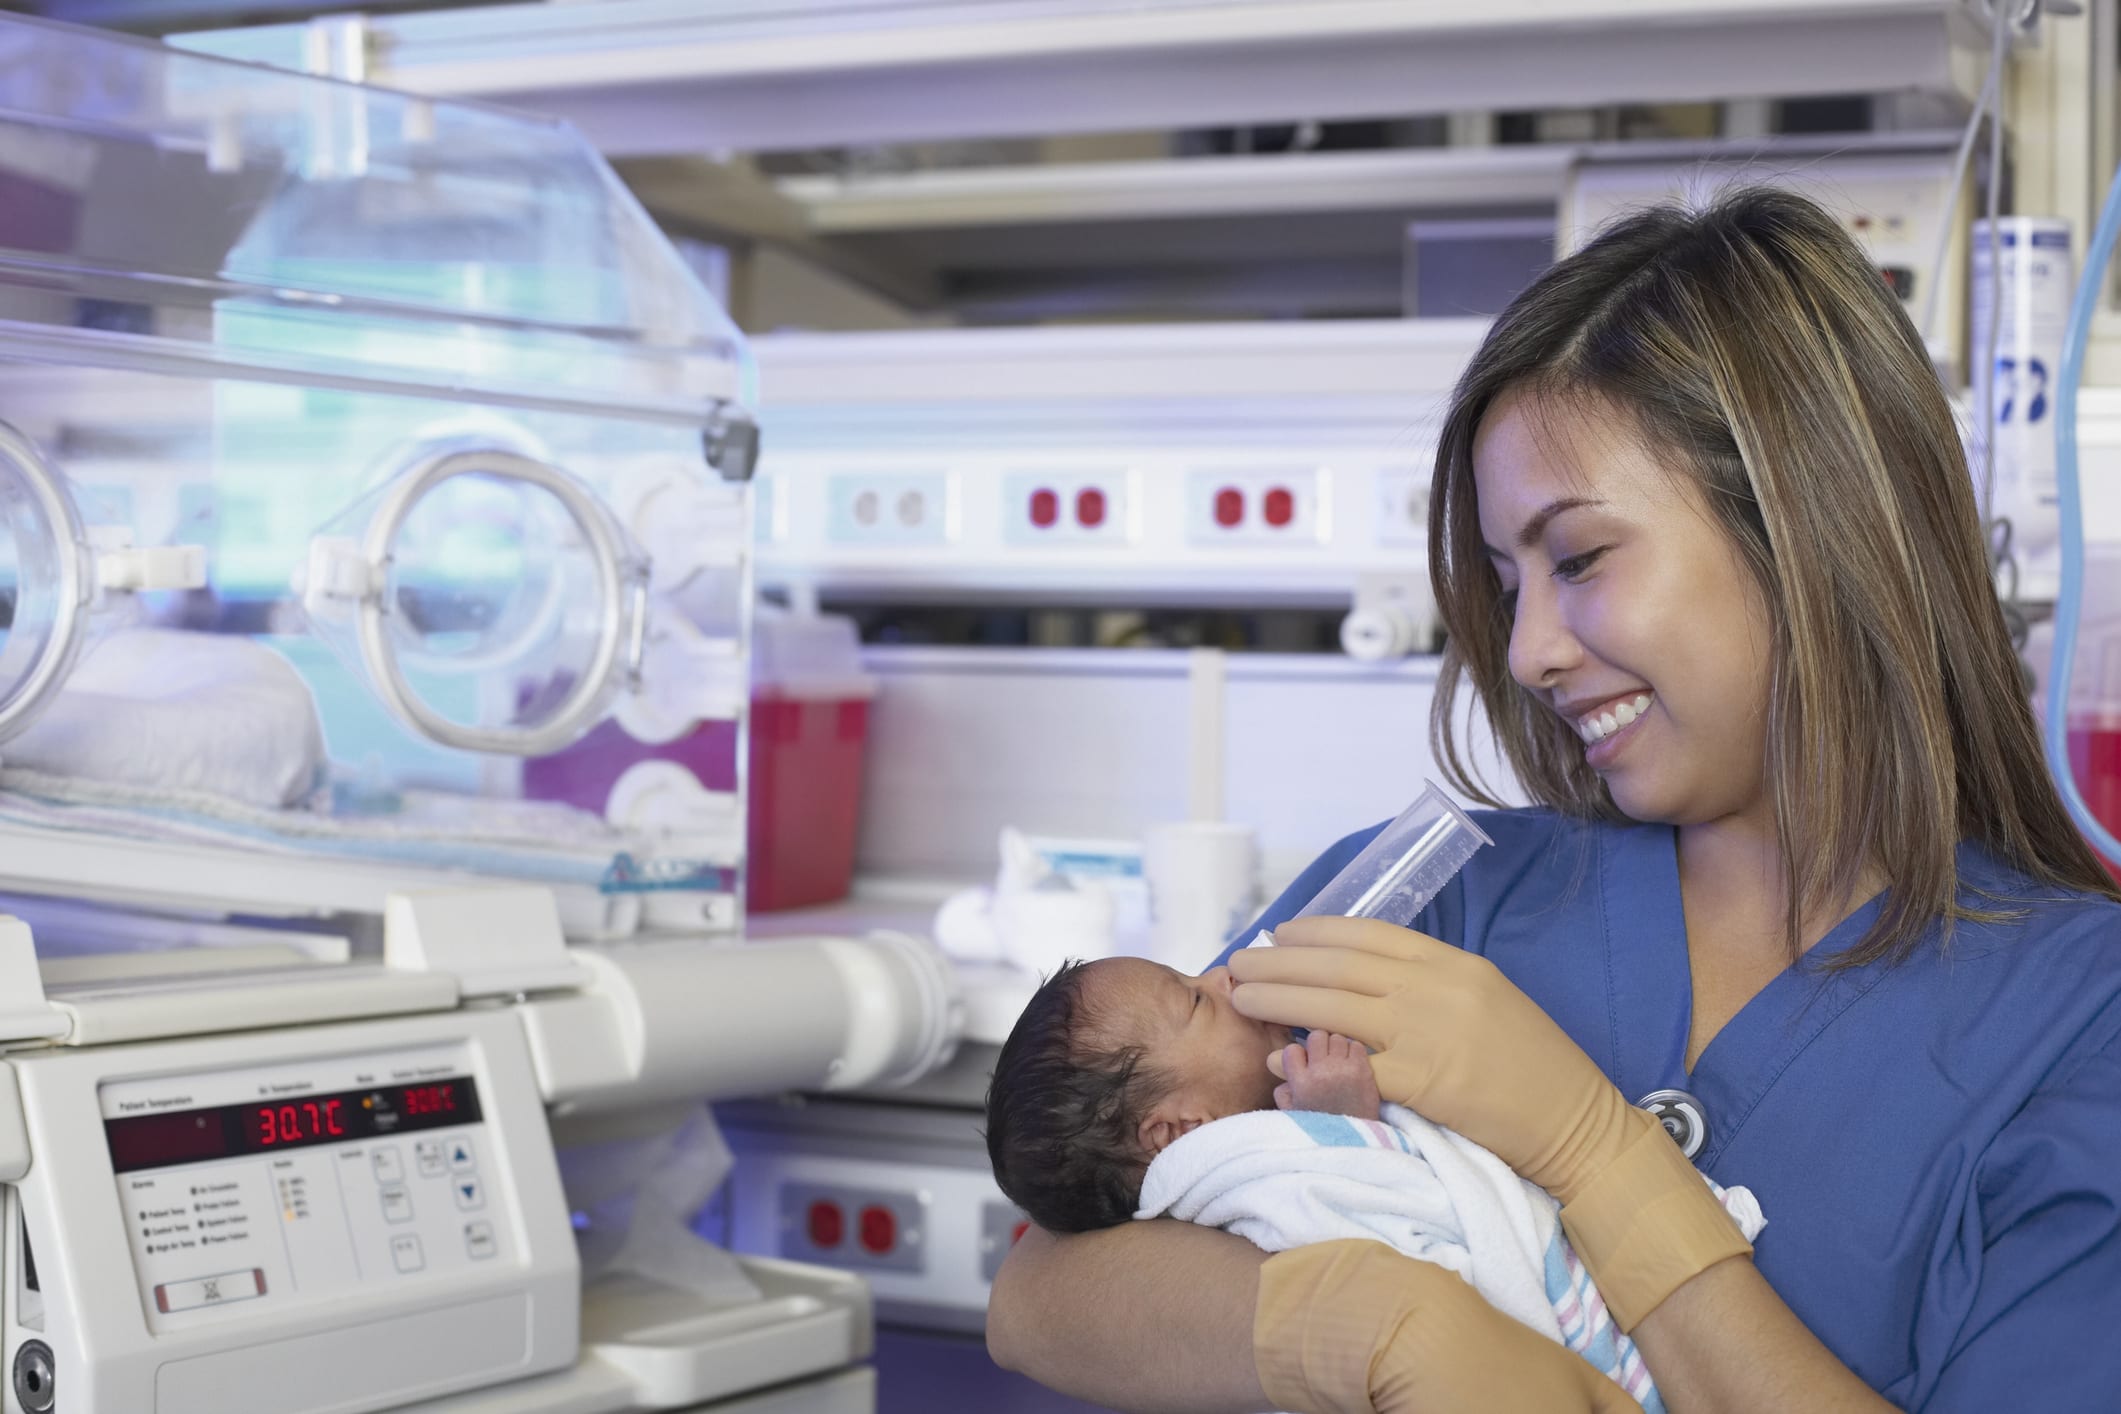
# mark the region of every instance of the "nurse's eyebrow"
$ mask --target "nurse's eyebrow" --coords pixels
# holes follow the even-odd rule
[[[1516,535],[1516,548],[1525,549],[1536,544],[1554,519],[1571,510],[1602,505],[1603,501],[1594,498],[1578,497],[1565,497],[1549,502],[1529,519]],[[1491,558],[1506,559],[1506,555],[1485,543],[1483,547]]]

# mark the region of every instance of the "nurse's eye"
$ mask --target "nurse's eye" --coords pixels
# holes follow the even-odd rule
[[[1566,582],[1573,582],[1582,576],[1610,550],[1611,546],[1601,546],[1556,562],[1553,576]]]

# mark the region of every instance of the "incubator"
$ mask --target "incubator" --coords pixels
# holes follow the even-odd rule
[[[742,939],[752,423],[749,354],[733,326],[597,156],[560,124],[217,60],[115,36],[0,17],[0,986],[0,1409],[14,1411],[870,1409],[868,1292],[856,1279],[799,1264],[692,1251],[669,1183],[714,1168],[699,1101],[731,1095],[892,1084],[947,1060],[957,1032],[950,974],[907,937]],[[609,724],[566,800],[537,798],[540,762]],[[708,768],[674,772],[639,746],[693,737]]]

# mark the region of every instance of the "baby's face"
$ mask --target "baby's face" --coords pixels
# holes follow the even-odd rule
[[[1159,964],[1136,958],[1098,960],[1085,970],[1085,1000],[1099,1021],[1100,1044],[1142,1046],[1145,1064],[1178,1078],[1178,1094],[1208,1119],[1272,1107],[1276,1080],[1266,1066],[1267,1058],[1292,1040],[1290,1028],[1243,1017],[1230,1003],[1232,983],[1227,967],[1217,967],[1196,978]]]

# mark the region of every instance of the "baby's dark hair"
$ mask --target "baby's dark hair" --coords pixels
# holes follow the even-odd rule
[[[1133,1218],[1147,1161],[1136,1132],[1140,1115],[1172,1089],[1173,1078],[1145,1064],[1140,1046],[1098,1047],[1086,1035],[1097,1020],[1082,994],[1087,963],[1068,962],[1037,990],[1001,1049],[987,1095],[985,1136],[997,1185],[1039,1226],[1052,1232],[1078,1232],[1119,1225]]]

